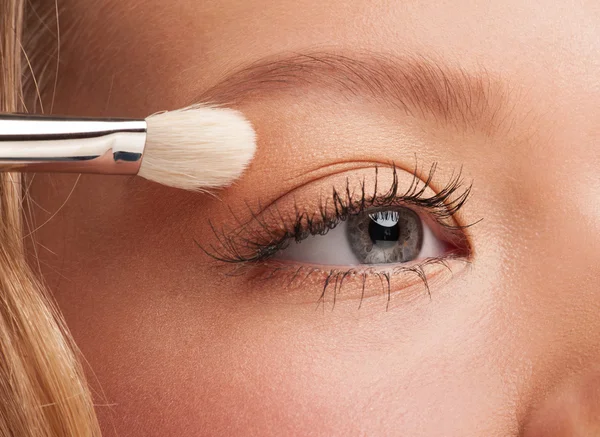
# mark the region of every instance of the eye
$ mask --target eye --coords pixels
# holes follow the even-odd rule
[[[302,294],[315,287],[319,293],[318,304],[324,303],[328,288],[333,291],[333,308],[338,297],[363,299],[371,293],[386,292],[388,308],[392,292],[408,289],[421,282],[431,297],[429,279],[441,272],[448,271],[468,260],[471,250],[465,229],[478,222],[463,225],[456,214],[465,204],[471,193],[471,185],[465,185],[459,170],[444,185],[438,180],[438,190],[431,189],[437,164],[433,163],[425,180],[417,176],[421,173],[416,167],[414,172],[399,171],[395,166],[381,169],[375,165],[373,175],[368,168],[333,174],[323,181],[317,180],[293,190],[256,212],[250,209],[249,220],[234,218],[239,226],[229,229],[210,223],[215,236],[215,244],[201,250],[214,259],[235,266],[229,275],[237,277],[247,276],[249,281],[259,278],[261,289],[266,281],[279,281],[287,287],[302,283]]]
[[[405,263],[419,259],[444,256],[446,244],[437,238],[429,227],[415,211],[404,207],[392,207],[368,210],[350,216],[324,235],[312,235],[299,242],[292,241],[287,247],[273,258],[310,264],[348,266],[367,264],[388,264]]]

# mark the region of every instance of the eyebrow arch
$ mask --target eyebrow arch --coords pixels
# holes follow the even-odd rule
[[[193,100],[217,104],[237,105],[249,101],[258,101],[276,93],[286,93],[304,87],[321,87],[355,95],[369,96],[373,100],[394,106],[411,116],[442,122],[464,129],[481,131],[489,135],[497,133],[500,128],[509,124],[506,101],[508,96],[506,84],[483,69],[472,72],[421,56],[397,56],[366,52],[347,54],[327,52],[311,52],[276,55],[256,61],[234,72]]]

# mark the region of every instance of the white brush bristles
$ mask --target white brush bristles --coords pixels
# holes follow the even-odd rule
[[[240,112],[233,109],[195,105],[183,109],[155,114],[147,118],[147,139],[140,170],[137,175],[161,184],[187,190],[204,191],[229,185],[242,174],[254,155],[256,144],[255,132],[251,124]]]

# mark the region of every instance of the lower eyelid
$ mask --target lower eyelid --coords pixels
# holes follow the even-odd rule
[[[346,301],[350,304],[360,307],[365,300],[377,302],[387,309],[393,298],[399,298],[402,304],[423,297],[431,298],[433,293],[443,284],[465,268],[468,263],[463,257],[450,255],[445,258],[429,258],[399,266],[388,265],[360,266],[351,269],[337,268],[326,269],[322,266],[298,265],[283,261],[270,261],[252,266],[240,266],[231,276],[245,278],[245,288],[249,288],[253,295],[263,292],[268,294],[263,298],[270,300],[281,300],[303,304],[333,307]]]

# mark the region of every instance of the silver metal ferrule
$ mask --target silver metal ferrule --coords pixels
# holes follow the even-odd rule
[[[19,114],[0,114],[0,171],[64,172],[136,175],[139,170],[145,146],[147,126],[145,120],[74,118]]]

